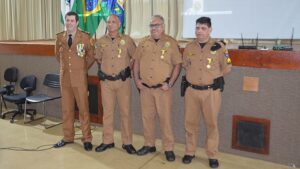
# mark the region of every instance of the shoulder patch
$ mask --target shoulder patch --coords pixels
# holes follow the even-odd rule
[[[213,46],[212,45],[210,50],[212,51],[216,51],[220,49],[221,48],[223,47],[217,42],[215,42]]]

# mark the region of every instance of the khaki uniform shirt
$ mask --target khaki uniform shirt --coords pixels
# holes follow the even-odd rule
[[[142,81],[148,85],[155,85],[163,83],[167,78],[171,77],[172,71],[175,65],[182,63],[182,58],[181,54],[179,50],[177,41],[171,37],[167,35],[163,35],[157,43],[153,38],[149,36],[144,38],[140,43],[134,55],[134,59],[140,60],[140,77]]]
[[[93,54],[94,56],[94,47],[88,33],[86,33],[80,30],[77,30],[75,35],[72,39],[72,44],[69,49],[68,42],[68,38],[67,32],[63,31],[63,32],[57,34],[55,53],[56,51],[56,57],[60,64],[61,85],[71,87],[69,86],[75,87],[87,85],[87,71],[89,66],[93,63],[94,59]]]
[[[232,65],[226,49],[222,43],[218,43],[221,45],[221,48],[214,50],[211,49],[214,44],[215,46],[216,41],[210,40],[202,49],[197,40],[195,40],[189,43],[188,43],[184,51],[183,56],[183,66],[186,70],[186,77],[188,81],[192,84],[197,85],[208,85],[213,84],[213,80],[218,77],[223,76],[224,73],[229,71]]]
[[[133,55],[136,48],[136,46],[133,40],[129,36],[125,35],[120,35],[120,34],[113,40],[107,35],[102,36],[96,43],[96,53],[95,58],[101,65],[101,71],[102,71],[106,74],[111,76],[118,75],[120,71],[124,70],[126,67],[130,66],[130,61]]]

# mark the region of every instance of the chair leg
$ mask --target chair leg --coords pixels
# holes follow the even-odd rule
[[[16,111],[13,115],[10,120],[10,123],[14,123],[14,120],[17,115],[21,115],[22,113],[23,112]]]
[[[2,117],[2,102],[3,100],[1,95],[0,108],[0,117]]]
[[[24,124],[26,120],[27,106],[27,100],[25,100],[24,113]]]
[[[7,110],[7,106],[6,103],[3,98],[3,95],[1,95],[0,108],[0,116],[1,118],[3,114],[2,109],[2,103],[3,103],[6,110]]]
[[[22,115],[23,112],[24,114],[24,110],[22,108],[22,104],[18,104],[17,107],[18,105],[18,110],[16,111],[15,112],[11,118],[10,121],[10,123],[14,123],[14,120],[17,115]]]
[[[1,95],[1,112],[2,110],[2,101],[6,110],[7,108],[7,106],[5,101],[3,97],[3,95]]]
[[[0,118],[5,119],[6,115],[8,114],[12,114],[16,112],[18,110],[14,110],[10,111],[3,113],[2,117]]]
[[[24,121],[23,122],[24,124],[32,122],[32,121],[40,119],[40,118],[35,119],[34,117],[36,114],[36,110],[34,109],[27,109],[27,100],[25,101],[24,114]],[[26,121],[26,116],[29,115],[30,115],[30,121]]]

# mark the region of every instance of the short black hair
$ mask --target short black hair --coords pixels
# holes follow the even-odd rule
[[[197,23],[201,24],[205,24],[209,27],[211,27],[211,19],[208,17],[201,17],[196,20],[196,24],[199,24]]]
[[[79,20],[79,17],[77,13],[73,11],[70,11],[65,14],[65,19],[67,15],[68,16],[75,16],[76,22],[80,21]]]

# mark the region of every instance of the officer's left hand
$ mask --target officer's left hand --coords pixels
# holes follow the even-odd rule
[[[167,91],[169,88],[169,87],[168,83],[164,82],[161,88],[161,90]]]

